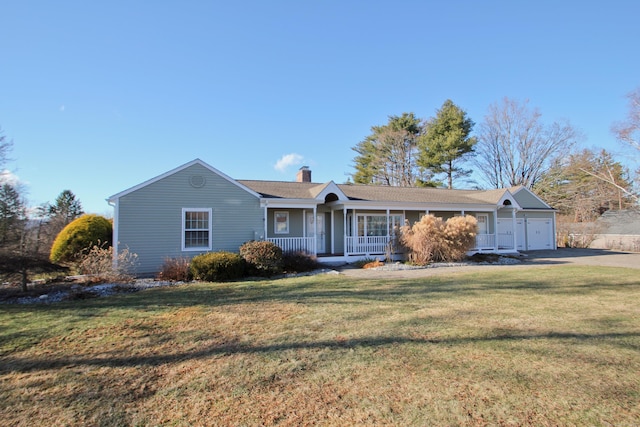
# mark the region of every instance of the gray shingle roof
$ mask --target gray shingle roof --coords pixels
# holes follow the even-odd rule
[[[597,221],[603,228],[602,233],[609,234],[636,235],[640,235],[640,210],[636,209],[629,209],[631,210],[613,211],[606,211]]]
[[[339,184],[338,187],[349,199],[354,200],[386,202],[432,203],[469,204],[485,203],[490,204],[496,204],[504,194],[506,190],[502,189],[496,190],[453,190],[437,188],[395,187],[367,185]],[[238,180],[238,182],[267,198],[310,199],[315,197],[329,184],[274,181]]]

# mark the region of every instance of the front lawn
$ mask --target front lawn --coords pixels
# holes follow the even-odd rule
[[[246,282],[189,284],[109,297],[45,305],[0,305],[0,415],[3,425],[178,425],[401,425],[634,425],[640,418],[640,281],[637,270],[594,267],[495,268],[484,273],[442,275],[418,280],[358,280],[332,275]]]

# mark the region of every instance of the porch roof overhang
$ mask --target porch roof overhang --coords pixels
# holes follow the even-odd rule
[[[352,200],[347,202],[334,202],[327,204],[334,209],[344,209],[376,210],[411,211],[463,211],[486,212],[493,212],[497,210],[498,206],[494,204],[473,203],[467,204],[436,203],[432,202],[426,203],[399,202],[379,201],[372,201]]]
[[[270,198],[260,198],[260,206],[263,208],[277,208],[284,209],[288,208],[293,209],[297,209],[314,208],[323,203],[324,202],[313,199],[292,199]]]

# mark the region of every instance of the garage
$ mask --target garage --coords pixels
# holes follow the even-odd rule
[[[548,218],[529,218],[525,219],[517,219],[518,239],[517,246],[518,250],[542,250],[555,249],[553,223],[552,219]]]

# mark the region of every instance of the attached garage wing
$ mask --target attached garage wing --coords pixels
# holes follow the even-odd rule
[[[526,251],[529,250],[542,250],[555,249],[554,238],[553,220],[549,218],[518,218],[516,222],[517,226],[517,249]]]

